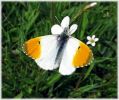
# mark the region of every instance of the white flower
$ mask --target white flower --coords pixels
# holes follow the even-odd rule
[[[94,42],[96,42],[100,39],[96,38],[95,39],[95,35],[91,36],[93,37],[87,36],[87,40],[88,40],[87,44],[92,44],[90,45],[95,46],[96,43]]]
[[[52,34],[60,34],[64,33],[68,35],[70,35],[74,33],[77,29],[78,25],[76,24],[74,24],[69,28],[70,19],[69,16],[68,16],[64,17],[64,18],[61,23],[61,25],[56,24],[52,26],[51,30]]]

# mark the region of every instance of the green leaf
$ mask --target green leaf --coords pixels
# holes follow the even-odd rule
[[[23,96],[23,92],[20,92],[19,94],[14,97],[15,98],[22,98]]]
[[[94,67],[94,63],[91,63],[91,64],[86,73],[83,79],[84,80],[87,78]]]
[[[82,27],[81,26],[80,38],[83,38],[84,34],[88,24],[88,12],[85,13],[83,13],[83,14]]]
[[[57,74],[54,74],[50,77],[49,78],[47,84],[49,86],[53,85],[55,82],[61,78],[61,75],[59,73],[55,73]]]
[[[88,85],[81,87],[76,90],[75,90],[72,92],[70,94],[71,97],[79,97],[84,93],[89,91],[97,87],[97,84],[91,84],[93,85]]]

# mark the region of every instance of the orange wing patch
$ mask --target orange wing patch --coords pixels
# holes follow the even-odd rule
[[[90,63],[93,57],[93,54],[89,47],[87,45],[80,41],[80,46],[76,52],[73,59],[73,65],[76,67],[81,67],[85,66]]]
[[[25,43],[23,47],[25,53],[30,57],[34,59],[36,59],[40,57],[41,53],[41,47],[40,42],[41,38],[38,37],[36,38],[31,39],[26,42]]]

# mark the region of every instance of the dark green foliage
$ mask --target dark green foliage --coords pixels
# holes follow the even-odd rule
[[[78,2],[2,2],[2,97],[5,98],[117,98],[117,2],[98,2],[96,6],[82,13],[81,12],[84,7],[90,3]],[[45,71],[39,68],[34,61],[25,55],[22,50],[22,46],[25,41],[31,38],[43,35],[51,34],[50,30],[52,25],[56,23],[59,23],[55,17],[56,15],[60,22],[65,16],[70,16],[72,23],[78,24],[78,29],[73,36],[77,38],[86,43],[86,36],[95,34],[99,39],[95,47],[90,46],[93,51],[95,60],[91,65],[84,68],[79,68],[76,72],[71,75],[67,76],[61,76],[58,72],[58,70],[50,71]]]

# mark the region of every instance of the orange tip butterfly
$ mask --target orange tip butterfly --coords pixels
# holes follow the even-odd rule
[[[61,73],[63,75],[69,75],[73,73],[76,69],[77,68],[83,67],[89,65],[93,59],[93,54],[91,50],[86,44],[79,40],[71,36],[76,30],[78,26],[77,24],[73,24],[69,29],[69,26],[70,18],[67,16],[62,20],[61,25],[61,26],[57,24],[53,25],[51,29],[52,35],[50,35],[42,36],[31,39],[24,43],[23,48],[25,53],[30,57],[35,60],[35,61],[39,67],[45,70],[53,70],[59,67],[59,73]]]

